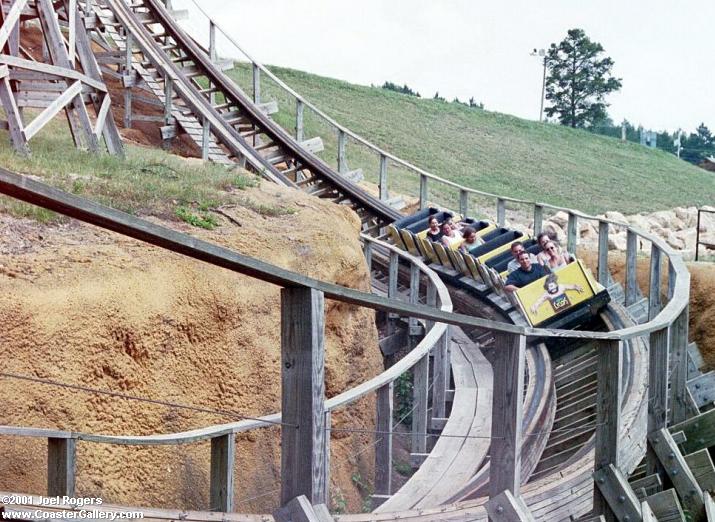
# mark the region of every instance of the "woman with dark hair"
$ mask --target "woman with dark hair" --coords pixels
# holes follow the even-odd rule
[[[475,229],[471,227],[467,226],[462,233],[464,240],[464,242],[460,245],[459,250],[463,253],[471,253],[471,250],[476,248],[482,244],[483,244],[483,240],[477,236]]]
[[[461,241],[461,235],[457,234],[448,221],[444,221],[441,227],[441,231],[443,235],[440,240],[443,245],[447,248],[458,241]]]
[[[443,235],[436,217],[433,216],[429,218],[428,223],[427,238],[431,241],[438,242],[442,239]]]

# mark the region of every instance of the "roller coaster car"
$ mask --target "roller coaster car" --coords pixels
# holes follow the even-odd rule
[[[579,259],[548,275],[521,288],[514,293],[523,314],[531,326],[555,328],[569,328],[581,324],[597,313],[611,301],[607,290],[595,281],[590,271],[584,266]]]
[[[434,216],[440,223],[447,218],[460,220],[459,216],[434,208],[429,208],[399,220],[388,226],[388,233],[393,242],[401,248],[428,260],[441,277],[482,297],[492,292],[505,299],[514,309],[519,311],[531,326],[558,328],[572,328],[585,322],[597,314],[610,300],[608,292],[596,282],[590,271],[577,261],[513,293],[506,292],[504,288],[507,266],[511,259],[510,246],[515,240],[521,240],[528,252],[535,254],[540,250],[538,244],[523,233],[469,218],[461,219],[476,230],[483,243],[465,255],[457,250],[461,242],[456,242],[448,248],[439,243],[433,243],[427,238],[428,220]]]

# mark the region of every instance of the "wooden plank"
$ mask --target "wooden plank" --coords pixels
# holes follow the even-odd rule
[[[106,94],[101,97],[103,98],[100,107],[96,120],[94,129],[95,135],[99,136],[104,131],[104,127],[107,114],[109,114],[111,105],[111,100],[110,95]]]
[[[534,237],[538,236],[542,232],[543,222],[543,206],[539,205],[534,205],[534,220],[533,229]]]
[[[384,154],[380,154],[379,163],[379,174],[378,178],[379,192],[379,197],[381,201],[387,201],[389,198],[388,184],[387,173],[388,163],[387,158]]]
[[[619,450],[621,443],[621,425],[622,421],[621,408],[623,362],[622,343],[618,341],[598,341],[597,354],[598,387],[597,392],[597,416],[595,434],[595,469],[600,470],[612,465],[617,468],[619,464]],[[607,515],[610,506],[598,487],[594,489],[594,513]]]
[[[505,225],[506,203],[504,199],[498,197],[497,202],[497,227],[504,227]]]
[[[392,439],[394,404],[394,386],[392,382],[377,390],[376,409],[377,409],[375,443],[375,474],[374,493],[377,495],[384,495],[388,496],[392,494],[392,454],[393,450]],[[373,505],[373,509],[378,506]]]
[[[674,489],[670,489],[648,496],[646,500],[658,522],[682,522],[686,519],[677,496]]]
[[[253,91],[253,100],[256,104],[260,103],[261,96],[260,83],[260,69],[258,65],[254,62],[252,67],[253,73],[252,79]]]
[[[285,503],[283,507],[276,509],[273,513],[274,522],[321,522],[314,510],[310,501],[303,495],[301,495]]]
[[[304,137],[304,104],[302,100],[296,98],[296,114],[295,135],[295,139],[299,142],[303,141]]]
[[[609,224],[603,220],[599,220],[598,235],[598,263],[597,267],[598,275],[598,282],[605,287],[607,287],[609,279],[608,258],[609,247],[608,246],[608,240]]]
[[[323,293],[309,288],[293,287],[281,289],[282,408],[282,422],[289,424],[281,430],[281,503],[286,504],[299,495],[304,495],[313,503],[323,502],[326,497],[326,487],[323,460],[323,453],[325,433],[324,426],[324,298]]]
[[[490,496],[495,497],[506,490],[519,496],[520,482],[523,411],[524,372],[526,337],[496,333],[495,338],[495,350],[496,358],[494,362],[492,424],[492,442],[489,480]]]
[[[27,4],[29,0],[17,0],[11,7],[8,13],[4,18],[2,26],[0,26],[0,49],[5,46],[12,31],[14,30],[15,26],[19,20],[23,10]]]
[[[575,255],[577,254],[577,241],[578,219],[575,213],[568,212],[567,232],[567,251]]]
[[[657,431],[667,426],[668,397],[669,351],[670,332],[668,328],[650,334],[649,341],[649,375],[648,398],[648,434]],[[646,457],[648,474],[656,473],[661,475],[664,471],[659,460],[649,445]]]
[[[235,435],[231,433],[211,439],[210,480],[210,493],[209,497],[210,505],[210,510],[224,512],[233,512],[234,486],[235,441]]]
[[[419,201],[419,209],[422,210],[427,208],[428,192],[428,178],[424,175],[420,175]]]
[[[703,449],[694,453],[684,456],[685,461],[692,472],[698,484],[703,491],[715,491],[715,467],[707,449]]]
[[[667,429],[663,428],[657,432],[649,434],[648,438],[654,451],[661,462],[667,474],[686,508],[691,512],[695,520],[700,520],[704,514],[704,507],[702,497],[702,491],[670,433]]]
[[[630,228],[627,231],[626,269],[625,300],[625,305],[629,306],[635,303],[638,299],[637,268],[636,263],[637,259],[638,237]]]
[[[39,114],[25,127],[24,131],[25,139],[29,141],[34,135],[38,132],[68,104],[73,101],[74,98],[80,94],[82,90],[82,86],[81,82],[77,81],[69,86],[66,91],[59,96],[45,109]]]
[[[689,454],[709,447],[715,445],[715,409],[711,409],[706,412],[670,427],[671,434],[682,430],[686,437],[686,440],[681,446],[684,453]]]
[[[655,493],[661,490],[663,485],[662,480],[660,475],[656,474],[650,474],[640,479],[630,482],[631,486],[634,491],[639,489],[643,489],[649,494]]]
[[[660,312],[661,306],[660,284],[661,280],[661,250],[654,243],[651,247],[649,290],[649,311],[648,316],[650,321]]]
[[[658,522],[658,521],[650,506],[646,500],[641,501],[641,514],[643,522]]]
[[[101,82],[68,67],[39,62],[25,59],[10,55],[2,54],[0,57],[0,62],[12,67],[16,67],[28,70],[47,74],[56,77],[72,80],[78,80],[102,92],[107,92],[106,86]]]
[[[599,492],[599,496],[605,501],[605,506],[603,504],[599,505],[600,513],[604,515],[607,520],[614,516],[616,520],[629,520],[636,522],[641,521],[641,507],[637,497],[621,472],[620,472],[613,464],[610,464],[597,470],[593,475],[596,488]],[[603,510],[604,506],[607,510]]]
[[[47,495],[51,497],[56,496],[64,496],[75,497],[76,440],[68,438],[55,438],[49,437],[48,442],[47,465]]]
[[[485,506],[491,522],[535,522],[535,520],[526,504],[520,496],[515,497],[508,489],[500,494],[489,499]]]
[[[13,147],[18,153],[25,155],[29,155],[29,149],[23,131],[23,125],[10,83],[6,75],[0,82],[0,102],[1,102],[7,117],[8,127]]]
[[[689,406],[688,402],[687,375],[687,357],[689,309],[687,305],[675,321],[670,329],[671,337],[670,345],[671,349],[671,357],[672,369],[670,387],[670,424],[676,424],[684,421],[688,416]]]
[[[701,408],[706,405],[711,404],[715,401],[715,371],[710,371],[710,372],[700,375],[687,381],[687,386],[696,404],[697,408]]]
[[[433,350],[433,370],[432,405],[432,417],[441,419],[446,417],[446,393],[448,382],[449,368],[447,364],[447,354],[450,337],[450,329],[448,326],[446,332],[441,336]]]
[[[338,132],[337,160],[337,169],[339,173],[344,174],[348,169],[346,159],[346,135],[343,130],[339,129]]]
[[[425,355],[413,368],[413,403],[412,422],[411,453],[423,454],[427,452],[428,401],[429,393],[429,357]]]

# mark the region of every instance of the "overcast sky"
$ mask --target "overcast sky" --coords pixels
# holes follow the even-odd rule
[[[615,62],[614,74],[624,80],[621,91],[609,96],[609,113],[616,122],[625,118],[646,128],[675,130],[679,127],[691,131],[702,121],[715,130],[715,0],[666,1],[662,0],[557,0],[493,2],[461,0],[362,0],[352,2],[333,0],[198,0],[206,11],[255,58],[263,63],[285,66],[361,84],[381,84],[386,80],[408,85],[430,98],[437,91],[447,99],[473,97],[492,110],[538,120],[542,72],[540,59],[529,55],[530,51],[562,40],[569,28],[582,27],[590,38],[601,43]],[[190,27],[206,29],[201,17],[194,10],[188,23]],[[193,8],[189,0],[173,0],[176,8]],[[227,46],[220,42],[219,52],[231,54]]]

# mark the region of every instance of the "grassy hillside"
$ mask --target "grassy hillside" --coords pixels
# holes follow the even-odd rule
[[[419,99],[376,88],[355,85],[298,71],[275,67],[273,71],[287,83],[335,119],[363,137],[404,159],[433,173],[468,186],[496,193],[572,207],[591,212],[618,210],[626,213],[712,203],[715,196],[715,176],[661,151],[556,125],[529,121],[506,115],[438,101]],[[264,75],[262,79],[262,101],[277,100],[281,111],[273,117],[287,129],[294,129],[295,105]],[[336,163],[336,136],[306,111],[305,138],[321,136],[327,145],[322,157],[332,165]],[[362,168],[368,178],[374,181],[377,170],[377,158],[349,142],[347,152],[349,169]],[[390,182],[392,190],[407,190],[416,195],[419,180],[415,176],[394,175],[397,169],[390,167]],[[240,66],[229,73],[247,92],[251,92],[249,70]],[[430,198],[437,199],[436,189],[430,188]],[[453,202],[457,194],[446,194]]]

